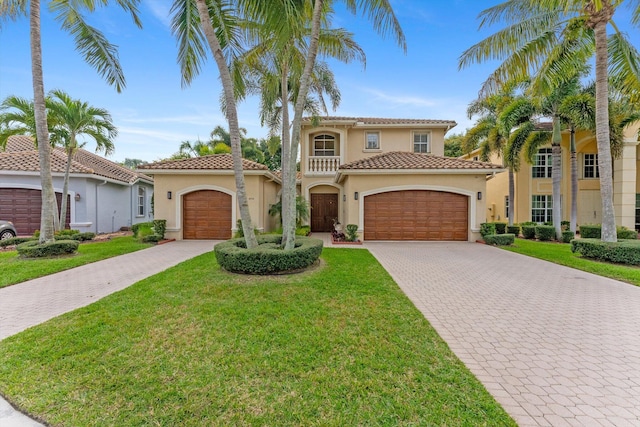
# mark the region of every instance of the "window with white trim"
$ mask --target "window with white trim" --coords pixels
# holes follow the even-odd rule
[[[505,196],[505,211],[504,216],[505,218],[509,218],[509,204],[510,200],[509,199],[509,195]]]
[[[430,153],[430,132],[413,132],[413,151],[416,153]]]
[[[551,178],[552,174],[552,148],[543,148],[538,151],[535,156],[532,168],[532,178]]]
[[[321,134],[314,137],[314,156],[335,156],[335,138],[333,135],[325,134]]]
[[[138,188],[137,205],[137,216],[141,217],[145,215],[146,209],[146,189],[143,187],[139,186]]]
[[[365,149],[368,150],[379,150],[380,148],[380,133],[376,131],[367,131],[369,132],[365,132],[365,138],[366,140],[365,145]]]
[[[532,195],[532,202],[531,221],[538,223],[552,222],[552,212],[553,208],[552,195]]]
[[[599,178],[598,158],[598,154],[591,153],[587,153],[583,155],[583,178]]]

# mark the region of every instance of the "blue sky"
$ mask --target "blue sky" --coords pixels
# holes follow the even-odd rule
[[[176,44],[169,27],[169,1],[143,0],[140,9],[144,27],[141,31],[124,15],[113,8],[98,10],[91,18],[91,23],[103,31],[109,40],[119,46],[120,59],[127,81],[127,88],[120,94],[106,84],[75,50],[71,36],[61,30],[49,11],[42,13],[43,58],[45,90],[62,89],[74,97],[110,111],[119,132],[111,159],[118,162],[131,157],[151,161],[170,156],[183,140],[207,139],[213,127],[226,124],[219,107],[220,85],[213,59],[189,88],[182,88],[179,68],[176,61]],[[466,116],[466,106],[476,97],[480,86],[496,64],[477,65],[461,71],[457,69],[458,58],[463,51],[494,31],[477,32],[479,12],[499,2],[483,0],[392,0],[393,7],[405,33],[408,47],[405,55],[390,38],[384,39],[374,32],[366,19],[346,13],[339,14],[333,24],[350,30],[367,55],[366,70],[359,64],[333,64],[333,68],[342,96],[341,106],[330,115],[374,117],[446,119],[459,122],[452,132],[462,132],[472,124]],[[5,22],[0,29],[0,100],[12,94],[32,99],[28,23],[27,18],[13,22]],[[265,138],[268,131],[259,124],[256,99],[249,99],[239,106],[240,125],[248,130],[248,137]]]

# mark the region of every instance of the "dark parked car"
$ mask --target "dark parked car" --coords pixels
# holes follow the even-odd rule
[[[17,232],[12,222],[8,221],[0,220],[0,240],[3,240],[11,238],[16,236]]]

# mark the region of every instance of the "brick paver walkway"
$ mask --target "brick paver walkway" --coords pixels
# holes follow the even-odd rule
[[[430,243],[365,243],[366,247],[372,252],[457,355],[520,426],[640,426],[640,288],[612,280],[479,244],[434,242]]]

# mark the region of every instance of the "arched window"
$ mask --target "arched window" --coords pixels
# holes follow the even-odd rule
[[[335,156],[335,137],[331,135],[327,134],[321,134],[314,137],[314,156]]]

